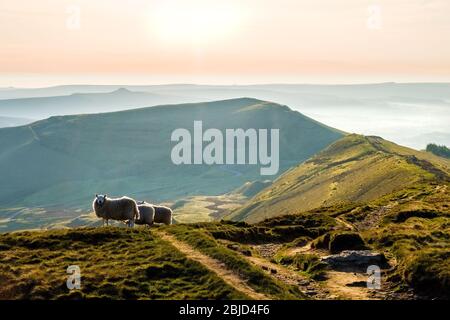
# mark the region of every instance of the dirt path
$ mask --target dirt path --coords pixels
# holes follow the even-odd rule
[[[286,250],[285,253],[288,256],[293,256],[298,253],[308,253],[308,251],[312,250],[311,244],[312,246],[312,241],[310,242],[301,247],[293,247]]]
[[[364,285],[367,280],[367,275],[363,273],[347,272],[332,270],[326,271],[326,280],[322,281],[315,281],[299,273],[284,266],[276,264],[263,257],[253,256],[243,256],[251,263],[259,267],[265,271],[271,276],[284,283],[297,286],[306,295],[313,299],[325,300],[332,299],[370,300],[383,298],[383,293],[371,291]],[[265,300],[272,299],[268,296],[257,292],[247,284],[246,280],[227,268],[223,263],[204,254],[182,241],[165,232],[159,230],[154,232],[162,239],[170,243],[190,259],[201,263],[204,267],[218,275],[222,279],[229,285],[239,291],[245,294],[252,299],[259,300]],[[305,246],[292,251],[301,252],[311,252],[318,253],[311,249],[309,242]]]
[[[169,242],[181,252],[186,255],[188,259],[194,260],[202,264],[204,267],[218,275],[222,280],[235,289],[243,293],[252,299],[259,300],[269,300],[269,297],[261,293],[256,292],[255,290],[248,286],[245,280],[235,273],[227,268],[223,263],[200,252],[184,242],[180,241],[173,236],[162,231],[157,231],[156,234],[162,239]]]
[[[244,257],[255,265],[263,269],[273,277],[287,284],[295,285],[305,294],[311,298],[316,299],[332,299],[335,297],[330,296],[330,292],[321,286],[319,283],[283,266],[273,263],[263,258],[252,256]]]
[[[376,291],[368,289],[366,285],[368,277],[365,273],[344,272],[331,270],[326,272],[327,279],[325,282],[325,286],[332,292],[338,296],[342,299],[361,300],[378,300],[382,298],[381,296],[376,294]]]
[[[325,272],[325,280],[319,282],[311,280],[311,282],[307,288],[309,290],[314,290],[316,294],[313,298],[318,299],[338,299],[361,300],[374,300],[383,299],[385,292],[372,290],[368,289],[366,283],[367,283],[368,275],[359,271],[339,271],[330,269]],[[284,253],[288,256],[292,256],[298,253],[303,254],[315,254],[322,257],[330,254],[323,250],[316,250],[311,248],[311,241],[305,245],[305,246],[287,249]],[[299,273],[286,269],[292,273],[297,274]],[[344,220],[340,223],[344,224]]]
[[[339,217],[336,217],[335,220],[340,223],[347,228],[352,231],[355,231],[356,230],[355,226],[354,226],[348,222],[343,219]]]

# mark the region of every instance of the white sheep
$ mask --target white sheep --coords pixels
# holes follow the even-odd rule
[[[127,197],[115,198],[110,198],[105,195],[96,195],[93,204],[93,208],[95,213],[98,217],[103,219],[103,224],[109,225],[109,220],[126,221],[128,226],[133,227],[135,219],[139,217],[139,212],[136,201],[132,199]]]
[[[155,214],[155,210],[153,206],[151,204],[145,203],[139,203],[138,206],[139,213],[139,217],[135,222],[136,224],[141,225],[145,224],[151,226],[153,225],[154,221]]]
[[[138,207],[140,212],[142,211],[144,215],[148,216],[143,218],[145,222],[143,222],[147,224],[147,222],[148,221],[152,221],[151,224],[149,222],[148,224],[151,225],[154,223],[162,223],[167,225],[171,225],[172,223],[172,217],[173,213],[171,209],[165,206],[162,206],[148,203],[144,201],[140,201],[139,203],[138,201]],[[151,209],[148,208],[151,207],[155,210],[154,211],[153,219],[151,219]]]

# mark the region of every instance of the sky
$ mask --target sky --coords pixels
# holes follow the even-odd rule
[[[351,83],[392,81],[407,82],[450,82],[450,0],[229,0],[225,1],[203,0],[41,0],[0,0],[0,86],[40,86],[79,83],[142,84],[165,83],[199,83],[230,84],[265,83]]]

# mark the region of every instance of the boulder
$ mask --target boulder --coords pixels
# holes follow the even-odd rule
[[[362,250],[367,249],[364,242],[358,233],[354,232],[342,232],[338,233],[332,233],[329,242],[329,249],[330,253],[335,254],[345,250]]]
[[[340,252],[344,250],[362,250],[366,249],[365,244],[361,237],[358,233],[349,231],[333,231],[325,234],[316,239],[312,242],[311,247],[315,249],[326,249],[330,251],[330,253],[335,254]]]
[[[338,254],[331,255],[327,256],[321,258],[321,262],[325,263],[333,268],[365,268],[371,265],[376,265],[381,268],[386,267],[387,261],[384,254],[370,251],[371,250],[345,250]]]

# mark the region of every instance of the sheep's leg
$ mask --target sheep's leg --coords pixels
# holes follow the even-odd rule
[[[109,226],[109,219],[106,219],[106,225]]]

